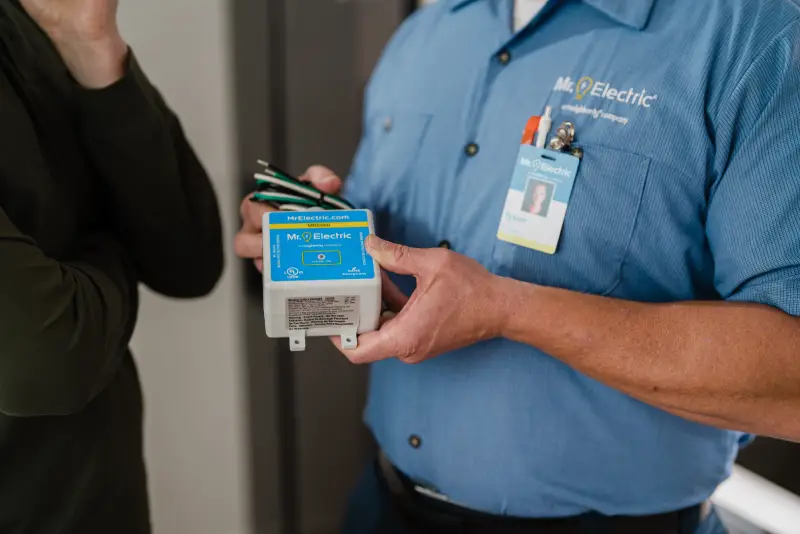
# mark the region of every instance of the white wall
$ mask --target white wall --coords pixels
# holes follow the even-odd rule
[[[148,294],[143,296],[141,316],[132,347],[141,372],[146,404],[146,449],[154,534],[247,534],[249,529],[245,397],[237,299],[241,292],[233,258],[229,255],[225,278],[212,297],[196,302],[173,302]],[[228,28],[228,6],[226,0],[121,0],[120,23],[124,34],[152,81],[158,86],[181,119],[189,137],[213,179],[224,214],[227,237],[234,232],[236,200],[233,141],[232,82]]]

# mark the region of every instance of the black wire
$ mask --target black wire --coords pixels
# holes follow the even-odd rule
[[[295,176],[288,172],[274,165],[270,162],[266,167],[276,173],[283,174],[283,175],[296,181],[300,181]]]

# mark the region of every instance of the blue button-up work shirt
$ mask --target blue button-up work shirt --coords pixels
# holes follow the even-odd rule
[[[513,34],[511,0],[441,0],[410,18],[389,44],[367,90],[364,136],[345,192],[354,202],[374,210],[380,236],[415,247],[435,247],[443,240],[495,273],[536,284],[642,302],[718,300],[757,302],[800,316],[800,9],[790,0],[552,0],[526,28]],[[373,365],[366,420],[383,449],[400,469],[462,505],[498,514],[557,517],[593,510],[608,514],[651,514],[693,505],[707,498],[728,474],[744,435],[690,422],[635,400],[584,375],[533,347],[501,339],[481,343],[412,367],[395,360]],[[570,119],[585,154],[577,177],[557,253],[551,256],[498,240],[496,235],[525,122],[549,105],[554,109],[554,126]],[[413,292],[413,280],[397,279],[404,291]]]

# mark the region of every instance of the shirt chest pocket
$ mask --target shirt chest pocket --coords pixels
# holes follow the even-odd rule
[[[405,186],[410,174],[415,168],[419,153],[432,120],[432,114],[409,111],[378,111],[373,113],[368,122],[372,153],[370,165],[370,175],[375,198],[379,206],[385,207],[391,204],[393,200],[398,198],[398,189]]]
[[[642,200],[651,160],[641,155],[597,145],[582,145],[585,154],[581,163],[568,207],[559,245],[555,255],[550,255],[497,240],[493,256],[493,270],[500,274],[531,283],[600,295],[610,295],[622,281],[622,268],[627,256],[639,213],[642,208]]]

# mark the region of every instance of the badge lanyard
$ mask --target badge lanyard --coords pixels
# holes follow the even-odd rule
[[[526,125],[500,223],[497,236],[500,240],[548,254],[554,254],[557,249],[573,187],[584,151],[574,144],[576,136],[574,124],[565,121],[557,128],[555,137],[547,144],[546,140],[552,127],[551,108],[548,107],[542,117],[532,117]]]

